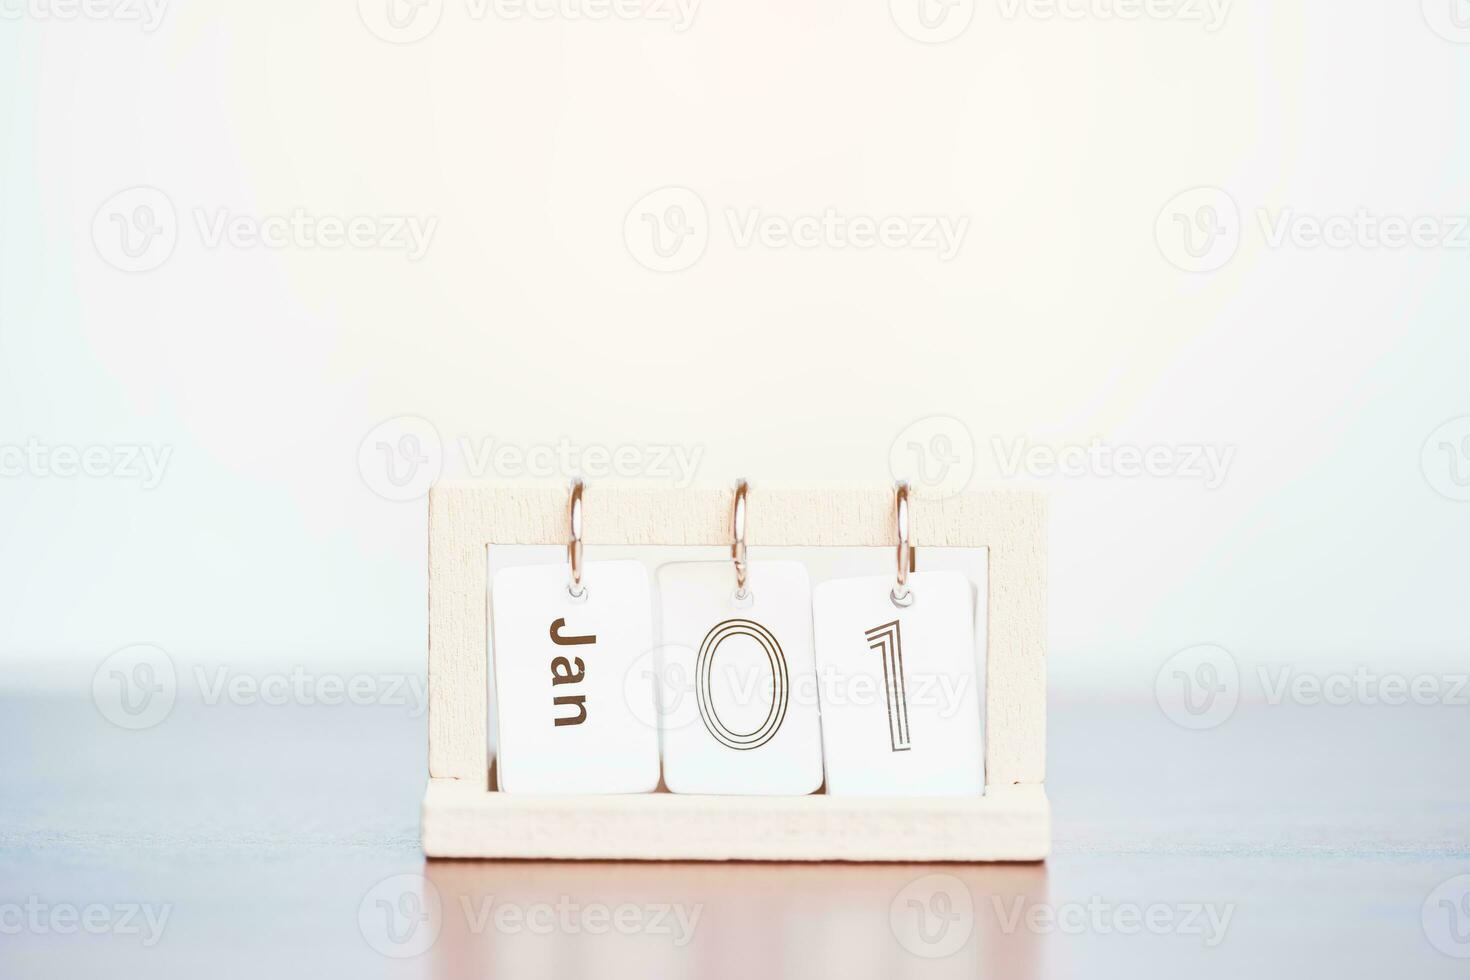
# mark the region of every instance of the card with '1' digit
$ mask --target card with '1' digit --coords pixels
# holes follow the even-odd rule
[[[813,605],[827,792],[832,795],[887,796],[935,796],[982,795],[984,786],[973,597],[970,581],[958,572],[927,572],[908,576],[913,602],[905,607],[892,600],[893,578],[885,576],[826,581],[816,588]]]
[[[631,667],[653,647],[652,607],[647,572],[637,561],[588,562],[583,573],[584,596],[575,599],[569,592],[566,564],[510,567],[497,572],[492,583],[493,640],[498,724],[498,780],[501,790],[514,793],[651,793],[659,781],[659,745],[652,683],[631,686],[624,683]]]

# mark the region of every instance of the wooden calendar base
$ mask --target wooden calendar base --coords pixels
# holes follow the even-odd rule
[[[921,862],[1035,861],[1045,859],[1050,845],[1050,808],[1042,784],[989,788],[985,797],[960,798],[726,797],[667,794],[607,796],[529,796],[488,791],[476,781],[431,777],[423,806],[422,831],[425,854],[435,858]]]

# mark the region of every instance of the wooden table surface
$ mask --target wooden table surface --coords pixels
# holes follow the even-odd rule
[[[178,704],[164,723],[140,733],[114,728],[86,700],[0,699],[0,970],[4,977],[516,977],[592,975],[642,977],[1181,977],[1467,977],[1470,963],[1439,948],[1470,935],[1470,904],[1456,906],[1455,876],[1470,874],[1470,714],[1464,707],[1243,705],[1222,728],[1198,733],[1175,728],[1152,703],[1055,703],[1051,706],[1049,791],[1054,805],[1055,851],[1045,865],[949,866],[424,862],[417,843],[417,811],[425,778],[425,722],[404,708]],[[439,915],[412,917],[430,893],[440,898]],[[411,932],[389,927],[390,915],[425,924]],[[422,885],[403,906],[404,882]]]

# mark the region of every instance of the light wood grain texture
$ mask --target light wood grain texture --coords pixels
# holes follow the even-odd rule
[[[487,548],[499,545],[556,545],[566,541],[566,493],[558,488],[451,483],[432,488],[429,500],[429,768],[435,786],[425,803],[425,844],[468,856],[533,856],[512,847],[533,846],[539,819],[575,820],[575,813],[619,814],[632,834],[705,820],[725,822],[719,813],[771,812],[783,822],[756,821],[779,837],[784,826],[804,841],[829,818],[842,827],[877,834],[883,845],[857,843],[772,853],[749,841],[718,857],[844,857],[833,852],[849,846],[865,860],[889,859],[937,859],[936,854],[902,849],[918,839],[879,829],[885,820],[919,819],[916,834],[937,836],[976,861],[1023,849],[1034,859],[1045,853],[1045,826],[1034,822],[1037,799],[1044,815],[1045,741],[1046,505],[1042,494],[1028,491],[976,491],[940,501],[915,500],[911,516],[912,538],[919,547],[988,548],[989,561],[986,723],[986,801],[901,801],[865,819],[855,814],[873,801],[851,806],[823,796],[791,800],[678,797],[584,797],[534,805],[489,792],[487,744]],[[746,538],[750,546],[893,546],[897,533],[891,489],[785,489],[751,487]],[[592,488],[584,496],[584,535],[587,545],[728,545],[733,490]],[[1018,784],[1038,784],[1030,806],[1014,809],[1005,790]],[[713,847],[692,827],[669,849]],[[628,847],[603,857],[668,857],[673,854],[638,854],[631,838]],[[951,829],[948,822],[974,820],[977,837]],[[449,796],[447,779],[463,782]],[[1038,825],[1043,846],[1033,846]],[[1014,831],[1017,820],[1031,829]]]
[[[563,859],[694,860],[999,861],[1039,860],[1047,856],[1050,838],[1049,808],[1042,786],[1015,786],[975,798],[916,799],[888,798],[689,796],[670,794],[615,796],[528,796],[480,791],[463,780],[431,780],[423,812],[423,844],[429,857],[482,857],[487,855]]]

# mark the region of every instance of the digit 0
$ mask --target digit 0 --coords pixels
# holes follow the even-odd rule
[[[711,735],[729,748],[740,750],[755,749],[769,742],[779,730],[784,720],[789,700],[789,672],[784,654],[776,638],[767,628],[751,620],[734,619],[722,622],[711,629],[702,642],[697,658],[695,684],[701,718]],[[711,671],[720,646],[728,639],[742,636],[754,640],[766,654],[772,675],[772,695],[770,709],[763,723],[752,732],[736,733],[722,722],[711,695]]]

